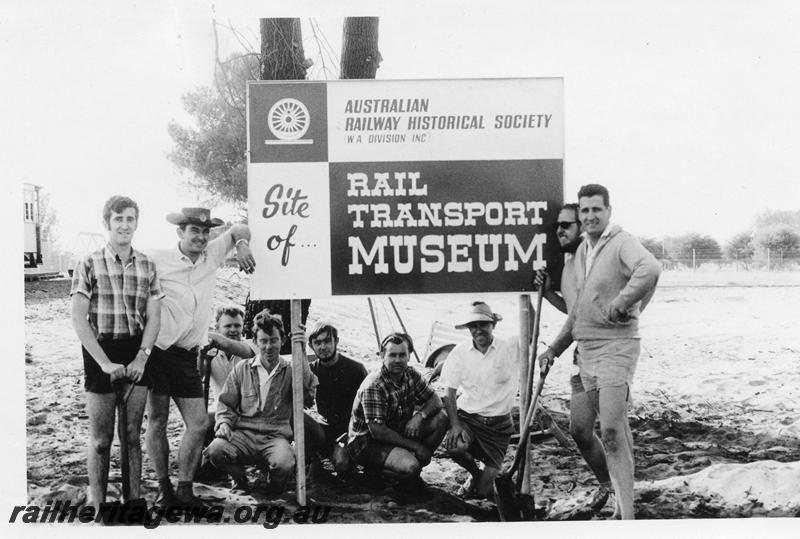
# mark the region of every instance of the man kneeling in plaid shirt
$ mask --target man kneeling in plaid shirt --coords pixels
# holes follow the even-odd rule
[[[357,392],[350,422],[347,449],[348,456],[369,470],[400,480],[400,486],[410,488],[424,486],[419,477],[422,468],[431,462],[432,453],[441,443],[449,424],[440,398],[416,370],[408,366],[409,356],[413,351],[413,342],[407,334],[393,333],[385,337],[381,345],[382,368],[378,371],[370,373],[363,381]],[[337,461],[337,472],[345,471],[349,466]]]

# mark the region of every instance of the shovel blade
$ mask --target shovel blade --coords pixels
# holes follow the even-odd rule
[[[528,521],[538,520],[538,512],[536,508],[535,501],[533,494],[528,494],[520,493],[518,496],[518,501],[520,509],[521,520]]]
[[[501,521],[508,522],[522,521],[522,512],[518,498],[515,492],[514,485],[511,476],[503,474],[498,476],[494,481],[493,487],[496,504]]]

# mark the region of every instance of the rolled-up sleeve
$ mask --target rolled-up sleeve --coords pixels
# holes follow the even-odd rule
[[[387,410],[388,400],[386,395],[380,387],[370,386],[363,389],[361,402],[364,414],[366,424],[373,423],[386,423],[387,417]]]

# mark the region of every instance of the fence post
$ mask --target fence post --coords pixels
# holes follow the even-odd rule
[[[693,247],[692,252],[692,262],[693,270],[696,270],[696,251]]]

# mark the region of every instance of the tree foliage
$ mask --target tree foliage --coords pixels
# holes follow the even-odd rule
[[[640,238],[640,242],[656,259],[661,260],[664,255],[663,243],[659,240],[651,238]]]
[[[259,55],[246,54],[231,57],[220,63],[215,76],[216,87],[201,87],[184,95],[182,99],[185,110],[193,119],[193,126],[181,125],[174,121],[169,123],[168,132],[176,144],[168,158],[191,175],[188,182],[191,186],[208,193],[216,199],[242,206],[246,203],[247,195],[246,162],[246,81],[259,78]]]
[[[755,222],[755,226],[756,230],[765,229],[775,225],[788,225],[796,230],[800,230],[800,210],[791,211],[789,210],[765,210],[757,215]]]
[[[676,238],[669,238],[665,240],[665,244],[669,244],[668,253],[671,259],[685,263],[689,263],[693,260],[700,262],[720,259],[722,254],[719,244],[713,237],[696,233],[689,233]]]
[[[175,144],[173,151],[168,155],[169,159],[186,174],[188,184],[199,191],[207,193],[216,201],[232,203],[243,209],[247,202],[246,129],[246,80],[293,80],[304,79],[313,61],[305,57],[300,20],[295,18],[260,18],[261,45],[260,53],[252,52],[232,56],[217,62],[214,87],[200,87],[182,96],[183,107],[192,119],[192,125],[183,125],[175,121],[169,123],[168,132]],[[345,20],[341,68],[343,78],[374,78],[381,57],[377,48],[378,17],[352,17]],[[311,22],[315,38],[319,46],[318,29]]]
[[[755,253],[755,249],[753,241],[753,236],[751,232],[742,232],[735,235],[726,245],[725,250],[725,254],[730,260],[742,263],[746,266],[752,260]]]
[[[798,256],[800,249],[800,234],[795,228],[788,224],[774,224],[758,231],[755,239],[758,246],[763,249],[769,249],[772,251],[781,253],[784,256]]]

